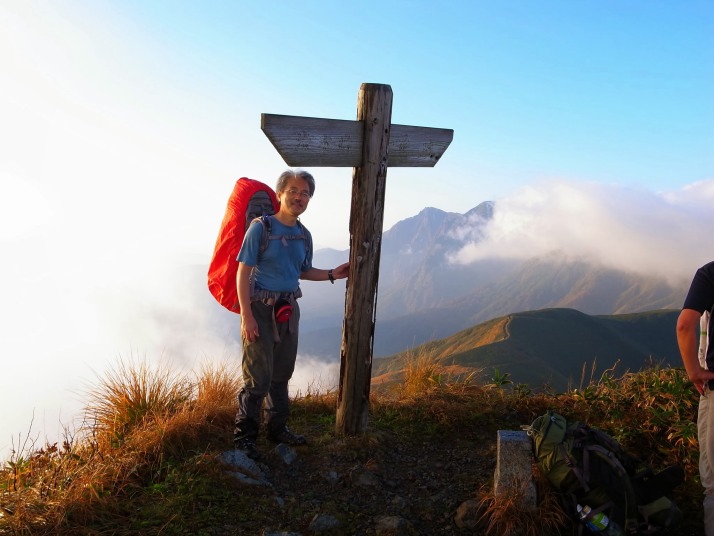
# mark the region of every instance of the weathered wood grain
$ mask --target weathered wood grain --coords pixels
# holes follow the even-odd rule
[[[361,165],[364,125],[362,121],[328,119],[270,114],[263,113],[261,117],[261,128],[278,152],[290,167],[357,167]],[[453,138],[453,130],[447,129],[399,125],[391,125],[389,134],[388,153],[388,167],[433,167],[445,152]]]

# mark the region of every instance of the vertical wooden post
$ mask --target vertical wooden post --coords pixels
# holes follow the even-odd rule
[[[341,351],[341,360],[336,422],[336,430],[338,434],[354,435],[363,432],[368,422],[370,389],[377,293],[389,144],[392,106],[392,91],[390,86],[378,84],[362,84],[358,97],[357,120],[363,122],[364,130],[361,165],[353,170],[352,200],[350,223],[350,273],[346,294]]]
[[[260,126],[288,165],[299,167],[304,166],[353,167],[352,207],[350,221],[350,271],[346,294],[341,351],[341,360],[336,427],[337,433],[354,435],[365,431],[369,418],[369,402],[378,279],[380,259],[387,165],[405,167],[432,167],[438,162],[453,138],[453,130],[391,124],[392,92],[390,85],[362,84],[358,97],[357,121],[262,114]]]

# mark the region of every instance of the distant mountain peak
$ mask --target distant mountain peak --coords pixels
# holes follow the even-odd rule
[[[429,206],[424,208],[418,213],[416,217],[424,215],[428,215],[431,213],[446,213],[443,210],[435,207],[429,207]]]
[[[495,206],[495,202],[491,201],[486,201],[481,203],[464,214],[465,217],[470,220],[476,217],[480,218],[484,220],[488,220],[492,219]]]
[[[454,232],[458,227],[466,225],[472,226],[476,219],[486,221],[492,217],[494,203],[489,201],[481,203],[464,214],[449,212],[433,207],[425,207],[416,215],[397,222],[394,226],[384,233],[385,243],[399,243],[404,251],[404,244],[409,251],[425,249],[418,244],[432,244],[436,241],[441,241],[446,238],[451,240],[455,236]]]

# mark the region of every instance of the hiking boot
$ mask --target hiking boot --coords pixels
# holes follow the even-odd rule
[[[256,446],[255,441],[251,439],[246,438],[235,439],[234,444],[236,449],[241,451],[249,458],[253,460],[258,462],[262,462],[263,458]]]
[[[304,445],[307,443],[306,439],[303,435],[292,433],[287,426],[282,429],[276,432],[270,432],[268,435],[268,439],[276,443],[284,443],[288,445],[295,446]]]

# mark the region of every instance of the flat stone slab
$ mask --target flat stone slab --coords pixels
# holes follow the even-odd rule
[[[533,458],[532,451],[532,441],[525,431],[499,430],[497,434],[497,462],[494,481],[494,496],[513,495],[519,493],[523,495],[524,505],[535,508],[537,504],[537,493],[532,471]]]

